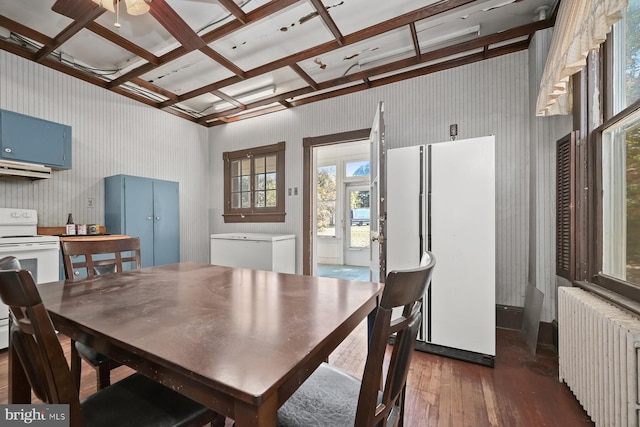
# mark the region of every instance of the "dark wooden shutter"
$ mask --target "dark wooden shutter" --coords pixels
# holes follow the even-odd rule
[[[576,222],[575,218],[576,186],[576,132],[572,132],[557,142],[557,164],[556,195],[557,199],[556,208],[556,274],[571,281],[575,278],[576,251],[575,242],[575,236]]]

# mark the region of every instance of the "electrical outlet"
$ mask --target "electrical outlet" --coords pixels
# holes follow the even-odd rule
[[[298,196],[296,195],[298,195],[298,187],[295,187],[294,190],[294,195]]]
[[[88,198],[87,201],[87,208],[94,208],[94,198]]]
[[[292,188],[288,188],[288,195],[291,196],[292,194]]]

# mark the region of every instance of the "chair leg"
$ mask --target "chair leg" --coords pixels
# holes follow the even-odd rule
[[[96,386],[98,391],[110,385],[110,367],[108,362],[97,367],[96,372],[97,382]]]
[[[71,356],[71,375],[77,390],[79,391],[80,387],[81,369],[81,365],[82,363],[81,358],[76,348],[74,340],[70,340]]]

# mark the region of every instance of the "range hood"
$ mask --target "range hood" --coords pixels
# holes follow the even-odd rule
[[[32,180],[50,178],[52,173],[51,168],[43,165],[18,162],[0,160],[0,178],[27,178]]]

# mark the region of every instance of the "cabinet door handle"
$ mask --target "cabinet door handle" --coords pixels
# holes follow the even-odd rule
[[[12,149],[7,147],[6,149],[5,147],[4,151],[7,153],[11,153],[12,151]]]
[[[157,221],[160,220],[160,216],[156,216],[156,219]]]
[[[152,220],[153,219],[152,216],[148,216],[147,218],[148,220]]]

